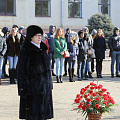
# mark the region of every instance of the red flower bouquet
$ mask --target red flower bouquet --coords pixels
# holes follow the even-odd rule
[[[74,110],[77,110],[78,112],[82,111],[82,114],[87,116],[84,118],[86,119],[89,115],[94,114],[98,114],[96,113],[101,114],[107,112],[111,112],[113,109],[110,107],[113,106],[115,103],[113,99],[110,95],[110,92],[107,92],[107,89],[103,88],[103,85],[99,84],[98,86],[98,80],[96,85],[95,83],[94,85],[94,79],[93,82],[92,81],[89,86],[88,84],[84,89],[83,87],[80,91],[80,94],[77,94],[75,99],[74,102],[75,106]]]

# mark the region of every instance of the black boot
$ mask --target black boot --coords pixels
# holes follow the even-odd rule
[[[57,83],[60,83],[59,78],[59,76],[56,76],[56,79]]]
[[[16,84],[14,78],[14,70],[13,69],[9,69],[9,74],[10,80],[10,84]]]
[[[74,73],[74,67],[72,70],[72,80],[75,82],[75,80],[73,78],[75,76]]]
[[[69,82],[73,82],[72,77],[72,69],[68,69],[69,75]]]
[[[99,70],[99,66],[96,66],[97,78],[100,78]]]
[[[88,72],[89,78],[93,78],[91,72]]]
[[[103,78],[101,72],[102,72],[102,68],[103,67],[99,66],[100,76],[99,74],[100,78]]]
[[[63,76],[67,76],[67,75],[66,71]]]
[[[60,83],[63,83],[62,79],[62,75],[60,75]]]
[[[52,69],[52,76],[56,76],[53,71]]]

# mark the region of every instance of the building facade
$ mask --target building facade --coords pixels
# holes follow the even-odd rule
[[[52,24],[57,26],[58,27],[62,27],[66,29],[68,27],[72,28],[73,29],[78,29],[82,28],[87,25],[87,22],[89,18],[93,15],[97,13],[108,14],[112,20],[112,22],[114,25],[115,26],[120,27],[119,20],[120,22],[120,18],[119,14],[120,10],[119,3],[120,5],[120,0],[0,0],[0,27],[2,27],[6,26],[12,28],[10,27],[14,24],[17,24],[18,26],[22,26],[20,25],[27,27],[28,25],[35,24],[40,26],[44,29],[48,29],[48,26]]]

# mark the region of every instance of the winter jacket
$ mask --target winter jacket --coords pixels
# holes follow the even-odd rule
[[[17,36],[15,36],[15,41],[14,43],[11,33],[6,40],[7,44],[7,55],[13,57],[18,56],[19,55],[20,47],[20,42]]]
[[[0,36],[0,57],[3,57],[5,54],[7,50],[7,48],[6,39],[4,37]]]
[[[88,44],[86,40],[85,42],[85,40],[80,38],[78,44],[78,50],[79,50],[77,58],[79,61],[87,60],[87,56],[88,48]]]
[[[37,47],[31,43],[25,41],[21,50],[20,53],[18,60],[18,93],[20,96],[20,108],[19,117],[20,119],[33,120],[44,120],[53,118],[53,112],[52,93],[52,81],[50,71],[50,61],[48,56],[46,52],[47,48],[47,46],[42,42],[41,41],[40,48]]]
[[[49,53],[53,53],[54,51],[53,46],[53,42],[54,34],[52,32],[52,28],[56,26],[50,25],[49,28],[49,33],[47,34],[48,38],[49,49]]]
[[[119,35],[115,35],[117,34],[115,33],[117,29],[115,26],[113,33],[112,37],[111,35],[108,41],[108,45],[110,49],[111,52],[116,51],[120,51],[120,36]]]
[[[78,45],[76,45],[76,46],[70,43],[68,43],[67,46],[67,48],[70,54],[70,57],[66,59],[69,61],[70,60],[77,60],[78,50]]]
[[[95,51],[96,59],[105,59],[106,43],[105,38],[103,37],[95,37],[94,40],[93,47]]]
[[[65,38],[63,39],[60,37],[58,41],[55,37],[53,40],[53,44],[54,54],[54,58],[63,58],[63,55],[59,54],[63,51],[66,51],[67,47],[66,39]],[[61,47],[61,45],[62,45],[62,46]]]

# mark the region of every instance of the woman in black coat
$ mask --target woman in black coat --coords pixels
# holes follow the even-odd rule
[[[94,39],[93,47],[95,50],[96,60],[96,64],[97,78],[103,78],[101,74],[102,70],[102,63],[103,59],[105,59],[106,44],[105,37],[104,39],[103,33],[101,29],[98,29],[96,37]]]
[[[20,110],[19,117],[20,119],[31,120],[44,120],[53,118],[53,112],[52,93],[52,86],[50,70],[50,65],[49,58],[46,52],[47,48],[47,46],[42,42],[41,41],[42,38],[40,37],[43,35],[43,31],[40,27],[33,25],[32,25],[27,28],[27,35],[24,43],[22,48],[20,52],[20,55],[18,61],[18,93],[20,96]]]

